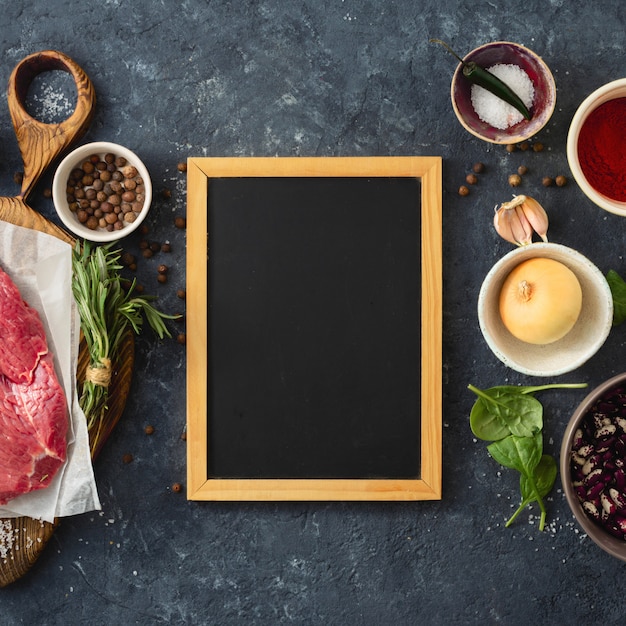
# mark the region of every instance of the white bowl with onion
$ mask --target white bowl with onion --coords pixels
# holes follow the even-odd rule
[[[552,243],[533,243],[515,249],[498,261],[488,273],[481,287],[478,300],[478,314],[480,329],[490,349],[505,365],[523,374],[534,376],[557,376],[575,370],[591,358],[603,345],[611,330],[613,319],[613,298],[605,277],[591,261],[579,252],[563,245]],[[500,299],[506,279],[520,264],[531,259],[547,259],[557,261],[573,273],[579,285],[582,297],[579,312],[572,327],[564,328],[565,335],[544,344],[538,332],[539,341],[534,343],[513,334],[503,321]],[[538,301],[534,303],[535,310],[527,309],[525,313],[541,316],[548,320],[554,312],[547,303]]]
[[[55,173],[52,188],[52,193],[55,210],[66,228],[76,236],[91,241],[100,243],[118,240],[128,235],[137,229],[144,220],[150,208],[152,197],[152,187],[150,175],[145,165],[133,151],[121,145],[110,142],[94,142],[80,146],[68,154],[60,163]],[[70,201],[68,181],[73,172],[92,157],[98,156],[103,161],[107,155],[114,155],[119,158],[123,159],[124,165],[119,165],[120,175],[125,167],[131,167],[137,173],[132,177],[136,184],[141,184],[141,208],[129,211],[132,221],[125,219],[119,219],[116,227],[102,225],[92,228],[78,218],[75,203]],[[125,179],[122,184],[126,184]]]

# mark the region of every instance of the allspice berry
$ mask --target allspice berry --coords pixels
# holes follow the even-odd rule
[[[187,163],[185,162],[179,162],[177,166],[178,171],[181,172],[186,172],[187,170]]]
[[[527,174],[528,170],[527,166],[523,165],[520,165],[517,170],[518,174],[521,176]]]
[[[507,144],[506,147],[506,151],[510,153],[514,152],[517,148],[518,147],[514,144]]]
[[[509,185],[513,187],[516,187],[520,185],[522,181],[520,175],[518,174],[511,174],[508,179]]]
[[[542,185],[545,187],[549,187],[553,185],[554,184],[554,180],[550,177],[548,176],[546,176],[542,178]]]
[[[146,427],[145,425],[144,431],[146,435],[151,435],[153,434],[155,429],[154,428],[152,425],[147,425]]]
[[[485,169],[485,165],[481,162],[478,162],[473,165],[473,171],[478,174],[483,173]]]
[[[181,483],[175,482],[177,483],[173,483],[171,488],[173,493],[179,493],[181,492],[183,488]]]
[[[538,142],[533,144],[533,151],[535,152],[539,152],[543,151],[544,146],[543,145],[541,142]]]
[[[555,182],[558,187],[562,187],[566,185],[567,183],[567,178],[563,175],[559,175],[555,178]]]
[[[460,196],[465,196],[469,195],[469,189],[467,186],[463,185],[459,187],[458,192]]]
[[[476,184],[478,180],[477,176],[473,173],[471,173],[466,176],[466,182],[471,185],[472,185]]]

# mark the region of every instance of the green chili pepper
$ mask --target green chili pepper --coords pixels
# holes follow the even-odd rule
[[[438,43],[442,45],[454,56],[460,61],[463,66],[463,75],[471,82],[483,88],[514,107],[523,115],[526,120],[530,120],[532,116],[525,104],[521,99],[506,83],[483,67],[472,61],[466,62],[461,58],[444,42],[438,39],[430,39],[431,42]]]

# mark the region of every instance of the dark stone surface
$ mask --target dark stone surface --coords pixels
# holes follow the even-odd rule
[[[442,501],[404,504],[294,503],[194,503],[171,491],[172,482],[185,482],[185,349],[174,341],[159,342],[148,331],[138,339],[136,373],[126,414],[94,466],[104,511],[64,520],[35,568],[22,580],[0,591],[1,624],[282,624],[435,624],[618,623],[626,611],[622,588],[624,565],[604,553],[579,531],[558,483],[550,499],[547,531],[537,530],[537,508],[523,514],[511,529],[503,525],[518,503],[517,477],[497,467],[468,429],[468,415],[473,399],[466,386],[530,381],[506,368],[490,353],[477,326],[476,301],[483,276],[511,246],[498,239],[491,226],[492,208],[512,195],[506,179],[522,162],[530,168],[522,190],[540,199],[551,216],[550,238],[588,255],[604,273],[611,267],[625,274],[623,220],[594,207],[571,180],[565,188],[542,188],[542,175],[569,174],[565,153],[566,132],[577,106],[594,88],[623,75],[624,13],[613,0],[579,3],[529,1],[501,8],[485,1],[269,0],[160,2],[111,0],[99,3],[53,0],[37,3],[4,3],[0,42],[0,84],[5,85],[13,66],[29,53],[57,48],[75,59],[93,80],[99,98],[94,123],[84,141],[111,140],[136,150],[149,167],[156,189],[171,188],[171,200],[156,199],[149,221],[153,240],[172,242],[172,254],[140,262],[138,278],[167,311],[181,310],[175,291],[185,282],[185,233],[173,227],[174,216],[185,214],[185,180],[175,166],[189,156],[312,155],[440,155],[444,157],[444,488]],[[554,73],[558,89],[557,110],[540,137],[545,151],[512,154],[467,135],[456,121],[448,97],[454,61],[427,38],[442,37],[463,52],[498,38],[523,43],[543,56]],[[622,370],[626,329],[616,327],[604,347],[587,365],[561,379],[594,385]],[[556,456],[568,417],[585,392],[544,393],[546,450]],[[0,194],[16,194],[12,176],[22,167],[5,103],[0,116]],[[473,163],[480,160],[488,167],[468,198],[455,193]],[[54,220],[51,202],[42,197],[45,181],[30,203]],[[171,265],[170,283],[158,285],[155,268],[160,261]],[[145,424],[155,425],[153,436],[144,435]],[[121,462],[127,452],[135,456],[131,464]],[[136,251],[137,237],[123,245]]]

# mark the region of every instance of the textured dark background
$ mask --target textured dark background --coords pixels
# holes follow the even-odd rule
[[[604,273],[611,267],[625,274],[623,220],[594,207],[571,180],[565,188],[542,188],[541,176],[569,175],[565,153],[567,130],[577,106],[594,88],[623,75],[624,13],[615,0],[576,4],[556,0],[498,4],[483,1],[325,0],[104,1],[100,3],[50,0],[43,2],[3,2],[0,35],[0,84],[5,85],[13,66],[29,53],[56,48],[77,60],[94,82],[99,102],[93,126],[83,141],[111,140],[136,150],[149,167],[156,189],[171,188],[171,200],[156,199],[149,220],[151,239],[172,242],[172,255],[139,262],[138,278],[164,309],[175,312],[184,305],[175,295],[185,280],[185,233],[173,226],[175,216],[184,215],[186,184],[176,165],[190,156],[358,155],[441,155],[444,159],[444,333],[443,338],[444,476],[441,502],[399,504],[301,503],[190,503],[170,485],[185,481],[185,349],[172,340],[160,342],[148,331],[138,339],[136,372],[126,413],[94,466],[104,511],[64,520],[30,575],[0,592],[0,624],[434,624],[619,623],[626,613],[623,586],[624,565],[601,551],[577,527],[558,483],[550,499],[547,529],[539,534],[536,506],[506,530],[503,524],[519,502],[517,478],[494,463],[468,429],[468,415],[473,399],[466,386],[532,381],[505,368],[488,350],[477,325],[476,302],[483,275],[511,246],[498,239],[491,226],[492,208],[512,195],[506,179],[523,162],[530,169],[520,190],[540,199],[551,216],[550,239],[573,247],[591,258]],[[558,89],[557,110],[540,137],[545,151],[512,154],[467,135],[455,119],[448,95],[454,60],[428,41],[429,36],[445,39],[461,52],[498,38],[525,44],[545,58],[554,73]],[[602,350],[584,367],[560,379],[595,384],[624,369],[625,328],[615,328]],[[546,449],[557,456],[564,425],[584,391],[544,393]],[[22,168],[4,100],[0,109],[0,194],[18,193],[12,177]],[[469,197],[460,198],[455,191],[478,159],[488,167]],[[51,202],[43,197],[44,182],[30,203],[54,220]],[[156,283],[156,265],[171,264],[170,282]],[[44,92],[43,113],[65,106]],[[136,252],[139,238],[129,238],[124,247]],[[145,424],[155,425],[154,436],[144,435]],[[121,461],[127,452],[135,458],[129,465]]]

